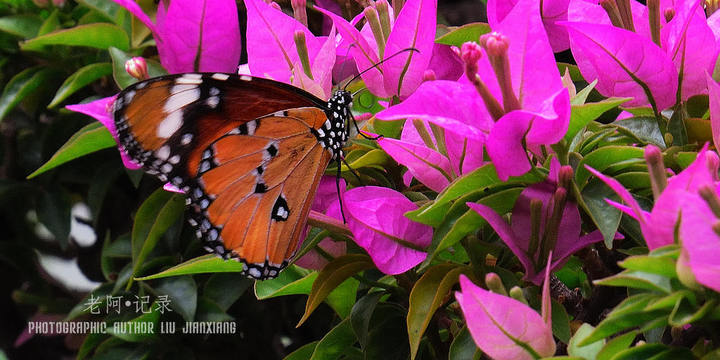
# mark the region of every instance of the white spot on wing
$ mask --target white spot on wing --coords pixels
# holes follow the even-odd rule
[[[180,92],[174,92],[165,103],[162,109],[167,113],[175,112],[176,111],[199,99],[201,94],[200,91],[197,87]]]
[[[161,147],[156,151],[155,152],[155,156],[160,159],[165,160],[167,160],[170,155],[170,147],[167,145],[165,145]]]
[[[174,134],[182,126],[183,118],[183,113],[178,111],[169,114],[166,118],[161,121],[156,130],[156,136],[160,138],[168,138]]]
[[[211,76],[212,78],[217,80],[224,81],[228,79],[230,75],[222,73],[216,73]]]
[[[247,75],[240,75],[240,80],[245,81],[251,81],[252,79],[252,77]]]
[[[202,82],[202,75],[200,74],[184,74],[184,75],[176,79],[176,84],[201,84]]]

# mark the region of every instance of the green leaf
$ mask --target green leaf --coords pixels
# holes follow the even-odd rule
[[[67,78],[57,91],[48,108],[52,108],[80,89],[102,77],[112,73],[112,65],[109,63],[95,63],[83,67]]]
[[[613,358],[613,360],[647,360],[651,359],[655,360],[664,359],[670,360],[685,359],[693,359],[693,356],[687,357],[657,357],[662,355],[660,354],[666,353],[669,349],[666,345],[650,343],[630,348],[617,353]]]
[[[423,263],[423,265],[428,264],[442,251],[456,244],[467,235],[472,233],[487,223],[484,218],[475,211],[470,209],[463,203],[457,202],[452,208],[465,207],[465,212],[456,220],[449,218],[447,223],[443,222],[434,235],[432,244],[428,249],[429,256]],[[505,190],[486,196],[475,202],[483,204],[492,208],[497,212],[504,214],[512,209],[517,198],[523,189],[518,187]],[[455,210],[452,210],[448,213],[452,214]],[[445,233],[445,228],[449,229]],[[464,196],[461,200],[465,200]]]
[[[669,324],[676,327],[681,327],[698,321],[711,312],[715,307],[718,302],[714,299],[710,299],[703,304],[699,309],[696,307],[691,305],[686,301],[680,301],[673,310],[668,318]]]
[[[617,196],[614,191],[603,182],[599,180],[595,181],[590,181],[581,192],[582,199],[587,207],[588,214],[596,225],[603,235],[604,243],[608,249],[612,249],[614,238],[622,218],[622,212],[618,209],[606,202],[605,199],[609,198],[618,201]]]
[[[374,268],[374,264],[368,256],[360,254],[348,254],[336,258],[326,265],[322,270],[313,284],[311,292],[308,297],[304,314],[297,326],[301,325],[329,294],[334,289],[348,278],[363,270]]]
[[[611,166],[631,160],[644,163],[644,149],[631,146],[614,146],[605,146],[593,151],[584,157],[580,162],[577,167],[575,178],[577,184],[581,190],[586,184],[591,175],[589,171],[584,166],[587,165],[600,172]]]
[[[139,81],[134,78],[125,71],[125,62],[135,56],[115,47],[109,47],[108,50],[112,59],[113,69],[113,77],[117,85],[122,89]],[[146,62],[148,66],[148,74],[150,78],[167,74],[164,68],[157,62],[146,58]]]
[[[380,299],[385,294],[382,292],[373,292],[375,293],[370,293],[364,296],[357,301],[351,312],[350,319],[353,330],[359,342],[364,349],[367,343],[370,321],[373,313]]]
[[[371,320],[371,324],[366,346],[363,350],[366,359],[407,359],[409,355],[409,348],[406,336],[407,332],[405,320],[405,310],[396,304],[382,303],[377,306]]]
[[[456,179],[438,195],[435,201],[418,209],[404,214],[411,220],[433,226],[439,225],[449,207],[450,202],[470,192],[475,191],[482,190],[492,185],[501,183],[506,184],[530,184],[543,180],[535,173],[528,173],[520,177],[512,177],[506,182],[502,182],[497,176],[494,166],[489,163],[475,170]]]
[[[329,360],[338,359],[347,349],[357,342],[357,340],[354,333],[349,319],[345,319],[328,332],[317,344],[309,360]]]
[[[27,179],[33,178],[45,172],[70,161],[88,154],[101,150],[118,146],[109,131],[99,122],[94,122],[79,130],[44,164],[27,177]]]
[[[490,26],[485,23],[475,22],[477,23],[471,23],[458,27],[451,27],[449,32],[435,39],[435,42],[439,44],[452,45],[460,47],[464,43],[469,41],[478,42],[481,35],[491,32]]]
[[[70,195],[63,189],[57,186],[54,186],[42,193],[38,200],[37,209],[37,214],[39,222],[45,225],[59,243],[62,249],[67,248],[71,221],[71,207],[72,207]]]
[[[359,158],[355,160],[350,163],[350,168],[354,169],[358,169],[364,167],[374,167],[382,169],[384,164],[387,164],[391,159],[383,150],[375,149],[368,152]],[[350,170],[347,165],[341,165],[341,171],[345,172]]]
[[[671,287],[670,280],[666,277],[656,274],[640,271],[630,270],[626,270],[618,274],[599,280],[593,281],[597,285],[627,287],[638,289],[656,291],[668,294],[671,292]]]
[[[191,276],[179,276],[160,280],[160,284],[154,288],[159,296],[167,295],[169,302],[168,306],[182,316],[185,321],[192,321],[195,316],[197,305],[197,286],[194,280]]]
[[[669,257],[645,256],[630,256],[618,264],[627,269],[660,275],[669,278],[677,278],[676,267],[675,260]]]
[[[333,289],[324,301],[338,314],[341,319],[345,319],[350,313],[354,305],[358,287],[359,285],[359,281],[353,278],[349,278]]]
[[[646,116],[639,116],[615,121],[612,124],[628,130],[635,137],[647,143],[652,143],[664,150],[665,144],[662,132],[661,131],[655,118]]]
[[[551,312],[552,325],[552,329],[553,335],[559,339],[564,343],[568,343],[571,337],[570,320],[569,316],[566,311],[564,305],[558,302],[554,299],[552,299]]]
[[[410,294],[409,301],[409,306],[407,318],[408,337],[410,343],[411,355],[410,360],[415,359],[420,343],[425,331],[436,311],[445,301],[452,287],[458,282],[458,278],[461,273],[469,273],[473,271],[469,267],[452,264],[441,264],[429,268],[415,284]]]
[[[309,343],[302,346],[284,358],[283,360],[305,360],[309,359],[312,355],[319,341],[315,341],[310,343]]]
[[[212,275],[205,284],[203,290],[203,295],[218,305],[222,311],[227,311],[230,306],[253,284],[253,281],[237,273],[218,273]]]
[[[36,36],[42,23],[42,18],[33,14],[22,14],[20,15],[13,15],[0,18],[0,31],[4,31],[13,35],[26,39]]]
[[[611,312],[597,327],[593,332],[582,341],[579,345],[585,345],[603,339],[627,329],[643,325],[647,323],[654,322],[653,327],[662,326],[667,323],[666,315],[668,311],[644,311],[645,306],[656,296],[649,294],[641,294],[628,297]],[[662,321],[657,322],[658,318]]]
[[[595,360],[598,354],[604,346],[604,340],[599,340],[586,345],[580,345],[583,343],[587,343],[586,339],[593,333],[594,328],[589,324],[583,323],[579,329],[575,333],[568,344],[567,350],[569,355],[574,356],[581,357],[588,360]]]
[[[35,93],[40,87],[47,86],[55,75],[55,71],[50,68],[33,67],[25,70],[14,76],[6,85],[0,98],[0,121],[18,104],[27,97]]]
[[[243,272],[243,264],[236,261],[227,261],[212,254],[208,254],[194,258],[156,274],[135,278],[135,280],[143,281],[167,277],[193,274],[204,273],[233,272]]]
[[[160,317],[160,312],[153,310],[155,306],[151,306],[151,311],[129,321],[127,321],[127,324],[117,325],[119,331],[115,331],[115,326],[108,326],[106,330],[107,333],[128,342],[144,342],[157,337],[157,333],[159,332],[158,321]]]
[[[82,360],[86,358],[91,353],[93,349],[108,338],[108,335],[100,333],[89,333],[85,338],[81,346],[78,351],[76,360]],[[2,360],[2,357],[0,357],[0,360]]]
[[[310,272],[293,265],[283,271],[274,279],[260,281],[256,281],[254,287],[255,295],[258,300],[262,300],[275,297],[289,295],[298,295],[296,294],[308,295],[312,289],[312,285],[318,274],[317,272]]]
[[[598,81],[596,80],[595,80],[587,86],[586,87],[579,91],[570,99],[571,105],[582,105],[586,103],[587,98],[595,87]]]
[[[41,36],[52,32],[61,28],[59,17],[59,13],[60,13],[59,9],[55,9],[45,20],[40,27],[36,36]]]
[[[129,40],[125,31],[116,25],[104,23],[95,23],[93,24],[81,25],[66,29],[60,30],[33,38],[20,43],[21,50],[28,51],[42,51],[44,46],[51,45],[81,46],[105,50],[110,47],[115,47],[127,51],[129,48]]]
[[[630,98],[616,98],[612,97],[598,102],[590,103],[586,103],[579,105],[572,105],[571,116],[568,130],[565,135],[564,139],[569,143],[577,134],[581,130],[590,122],[600,117],[605,112],[616,107],[621,104],[632,99]]]
[[[172,225],[182,216],[185,205],[184,196],[166,191],[162,189],[158,189],[145,200],[136,213],[132,233],[133,277],[137,275],[141,265],[142,265],[159,240]],[[132,278],[127,284],[128,289],[132,283]]]
[[[609,360],[613,358],[617,353],[630,347],[630,346],[637,335],[639,331],[630,331],[630,332],[623,334],[612,339],[605,345],[597,355],[596,360]]]
[[[482,352],[477,347],[469,331],[465,325],[458,334],[454,338],[449,350],[448,360],[475,360],[481,358]]]
[[[77,0],[77,2],[82,4],[87,7],[94,10],[98,13],[103,15],[106,19],[115,22],[117,15],[117,13],[123,9],[116,3],[112,1],[98,0]]]

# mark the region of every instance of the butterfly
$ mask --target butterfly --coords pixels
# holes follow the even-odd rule
[[[118,93],[113,106],[114,119],[120,144],[124,151],[148,173],[183,190],[190,208],[188,220],[207,250],[224,258],[241,261],[244,275],[257,279],[273,278],[286,266],[296,251],[319,181],[330,161],[344,159],[343,147],[348,138],[347,121],[351,115],[352,95],[346,90],[337,90],[327,102],[303,90],[281,82],[249,76],[221,73],[186,73],[157,77],[133,84]]]

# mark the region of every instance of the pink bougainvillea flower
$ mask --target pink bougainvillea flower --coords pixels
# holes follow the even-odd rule
[[[113,0],[134,15],[151,30],[156,41],[161,63],[169,73],[175,73],[199,71],[210,72],[234,72],[239,62],[241,50],[241,41],[235,0],[174,0],[170,2],[160,1],[155,23],[144,13],[138,4],[131,0]]]
[[[319,212],[339,220],[343,221],[340,205],[335,176],[324,176],[320,181],[313,203],[311,207],[311,211]],[[296,265],[310,269],[321,270],[329,261],[324,257],[314,248],[295,262]],[[346,253],[346,243],[341,241],[336,241],[328,237],[320,241],[317,247],[331,256],[336,257]],[[340,194],[341,198],[345,192],[346,186],[345,180],[340,179]]]
[[[425,133],[432,137],[433,143],[428,145],[419,134],[415,124],[410,120],[406,122],[400,140],[385,138],[378,140],[380,146],[399,163],[406,166],[414,177],[434,191],[440,191],[459,175],[469,172],[482,165],[483,144],[492,125],[490,118],[474,87],[454,81],[439,80],[425,82],[409,97],[404,101],[378,113],[376,118],[388,120],[405,119],[422,119]],[[453,130],[445,132],[446,154],[441,153],[428,122]]]
[[[639,223],[647,245],[650,250],[663,246],[675,243],[675,229],[682,206],[688,203],[689,199],[697,194],[699,187],[705,184],[718,182],[718,170],[720,162],[716,153],[707,150],[707,145],[699,152],[695,161],[683,171],[667,180],[667,185],[660,195],[656,197],[654,206],[651,212],[644,211],[628,190],[623,187],[617,180],[604,175],[596,170],[586,166],[588,170],[608,185],[622,200],[626,205],[620,204],[608,199],[605,201],[636,219]],[[646,151],[660,151],[646,149]]]
[[[111,96],[83,104],[70,105],[66,106],[67,109],[93,117],[106,127],[119,145],[117,133],[111,111],[115,96]],[[132,170],[139,169],[141,166],[131,160],[129,156],[122,147],[119,148],[122,161],[125,167]]]
[[[567,29],[558,23],[567,20],[568,14],[568,7],[570,0],[546,0],[542,2],[542,21],[550,43],[554,52],[560,52],[568,49],[570,46]],[[488,24],[493,28],[505,19],[512,9],[520,0],[488,0],[487,5]]]
[[[329,11],[316,7],[320,11],[332,19],[343,39],[351,44],[350,53],[355,61],[358,71],[368,70],[362,76],[366,86],[371,92],[380,97],[388,97],[397,96],[401,98],[406,98],[422,83],[424,74],[430,63],[433,52],[436,26],[437,0],[409,0],[404,5],[397,17],[391,25],[391,30],[389,34],[372,37],[366,36],[354,27],[351,23],[339,16]],[[381,38],[383,43],[379,44],[375,39]],[[418,51],[404,51],[412,47]],[[376,66],[381,60],[385,60],[380,66]]]
[[[329,36],[314,36],[306,26],[272,6],[261,0],[245,0],[248,16],[247,25],[252,31],[247,31],[248,69],[252,75],[284,82],[306,90],[323,99],[329,98],[332,85],[332,72],[335,61],[335,52],[336,42],[334,30],[331,30]],[[304,47],[297,48],[299,43],[304,42]],[[303,65],[303,60],[307,60],[307,64]]]
[[[512,298],[490,292],[475,285],[465,275],[460,275],[460,282],[461,292],[456,292],[455,296],[462,310],[469,331],[478,347],[490,357],[497,360],[530,360],[554,355],[556,348],[550,324],[539,314],[534,310],[521,302]]]
[[[706,79],[709,92],[709,101],[710,119],[713,144],[716,149],[720,149],[720,85],[708,74],[706,74]]]
[[[512,211],[511,224],[508,224],[502,216],[486,205],[474,203],[466,203],[469,207],[477,212],[490,224],[503,241],[518,258],[526,271],[525,279],[539,285],[543,278],[542,268],[546,267],[548,252],[552,252],[551,270],[555,270],[563,264],[570,255],[588,245],[603,240],[602,234],[597,230],[581,237],[581,220],[579,211],[575,202],[571,200],[566,200],[567,193],[565,189],[558,186],[559,163],[553,161],[549,177],[543,182],[531,185],[522,191]],[[538,215],[538,232],[533,234],[533,201],[540,201],[542,205]],[[553,215],[556,204],[562,204],[563,210]],[[551,223],[560,218],[559,224],[555,222],[555,230],[550,229]],[[571,171],[570,167],[563,167],[564,171]],[[615,238],[623,238],[618,233]],[[554,233],[554,237],[549,236]]]
[[[674,105],[679,91],[680,99],[686,101],[690,96],[707,93],[704,73],[711,70],[715,63],[718,49],[713,31],[708,24],[700,0],[658,1],[659,10],[654,12],[636,1],[631,1],[631,13],[623,18],[633,20],[612,20],[599,4],[585,0],[572,0],[569,7],[568,22],[564,24],[569,32],[572,52],[584,77],[590,81],[598,78],[597,90],[606,96],[634,97],[626,106],[651,106],[658,112]],[[621,9],[621,19],[626,11]]]
[[[388,188],[371,186],[355,188],[346,192],[343,197],[347,220],[347,224],[352,233],[356,243],[365,249],[381,272],[392,275],[402,273],[423,261],[427,254],[422,249],[430,244],[432,236],[432,228],[426,225],[414,222],[405,217],[404,213],[417,209],[416,205],[400,193]]]
[[[682,210],[682,218],[680,226],[680,237],[682,245],[682,249],[688,256],[688,264],[697,282],[714,290],[720,292],[720,252],[720,236],[718,232],[720,228],[718,218],[703,200],[696,197],[695,201],[685,201]],[[715,192],[717,197],[717,188]]]

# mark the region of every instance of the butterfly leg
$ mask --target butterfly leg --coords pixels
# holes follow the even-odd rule
[[[340,187],[341,171],[341,160],[342,159],[338,158],[337,163],[336,185],[337,194],[340,207],[341,214],[343,219],[343,223],[347,223],[346,218],[344,212]],[[344,157],[342,160],[344,161]]]

